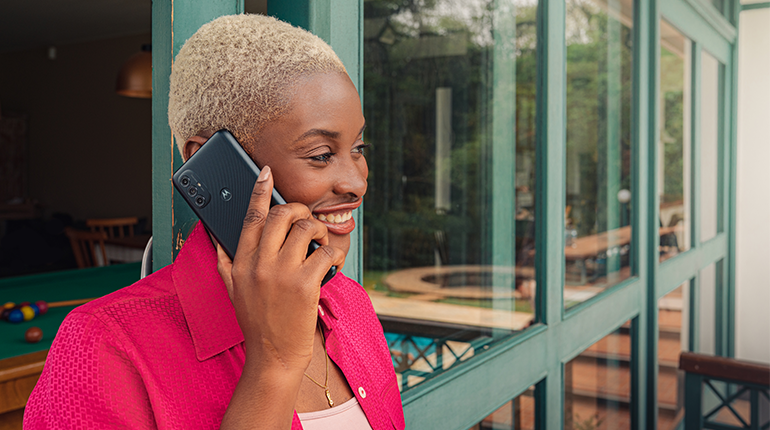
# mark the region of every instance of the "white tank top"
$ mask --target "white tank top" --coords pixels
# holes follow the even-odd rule
[[[340,405],[326,410],[302,413],[297,413],[304,430],[372,430],[364,413],[356,398],[354,397]]]

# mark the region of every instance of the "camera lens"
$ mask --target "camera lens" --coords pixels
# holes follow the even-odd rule
[[[198,191],[196,187],[192,187],[188,189],[188,193],[190,196],[194,196],[197,195]]]
[[[190,184],[190,180],[189,177],[185,176],[182,176],[182,177],[180,180],[181,185],[185,187],[189,185]]]
[[[201,206],[205,203],[205,199],[203,196],[199,196],[195,199],[195,203],[199,206]]]

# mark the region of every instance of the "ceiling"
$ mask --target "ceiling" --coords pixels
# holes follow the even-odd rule
[[[151,32],[152,0],[0,0],[0,53],[47,47]],[[245,10],[250,13],[266,13],[268,0],[245,0]]]
[[[0,53],[16,51],[144,33],[151,32],[151,0],[44,0],[22,1],[2,1],[0,8]]]

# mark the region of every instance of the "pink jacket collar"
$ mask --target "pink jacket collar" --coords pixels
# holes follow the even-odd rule
[[[217,270],[217,259],[216,252],[203,225],[199,222],[189,236],[184,246],[179,253],[172,267],[172,277],[192,338],[198,361],[204,361],[243,342],[244,338],[236,319],[234,307],[230,300],[225,286]],[[322,288],[320,302],[323,307],[334,319],[338,318],[335,300],[328,288]],[[339,277],[334,277],[327,285],[336,282]],[[333,330],[333,325],[328,325],[327,330]]]

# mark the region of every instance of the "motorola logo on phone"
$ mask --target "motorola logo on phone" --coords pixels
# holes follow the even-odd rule
[[[232,194],[229,189],[225,188],[223,188],[220,193],[221,197],[224,201],[228,201],[232,198]]]

